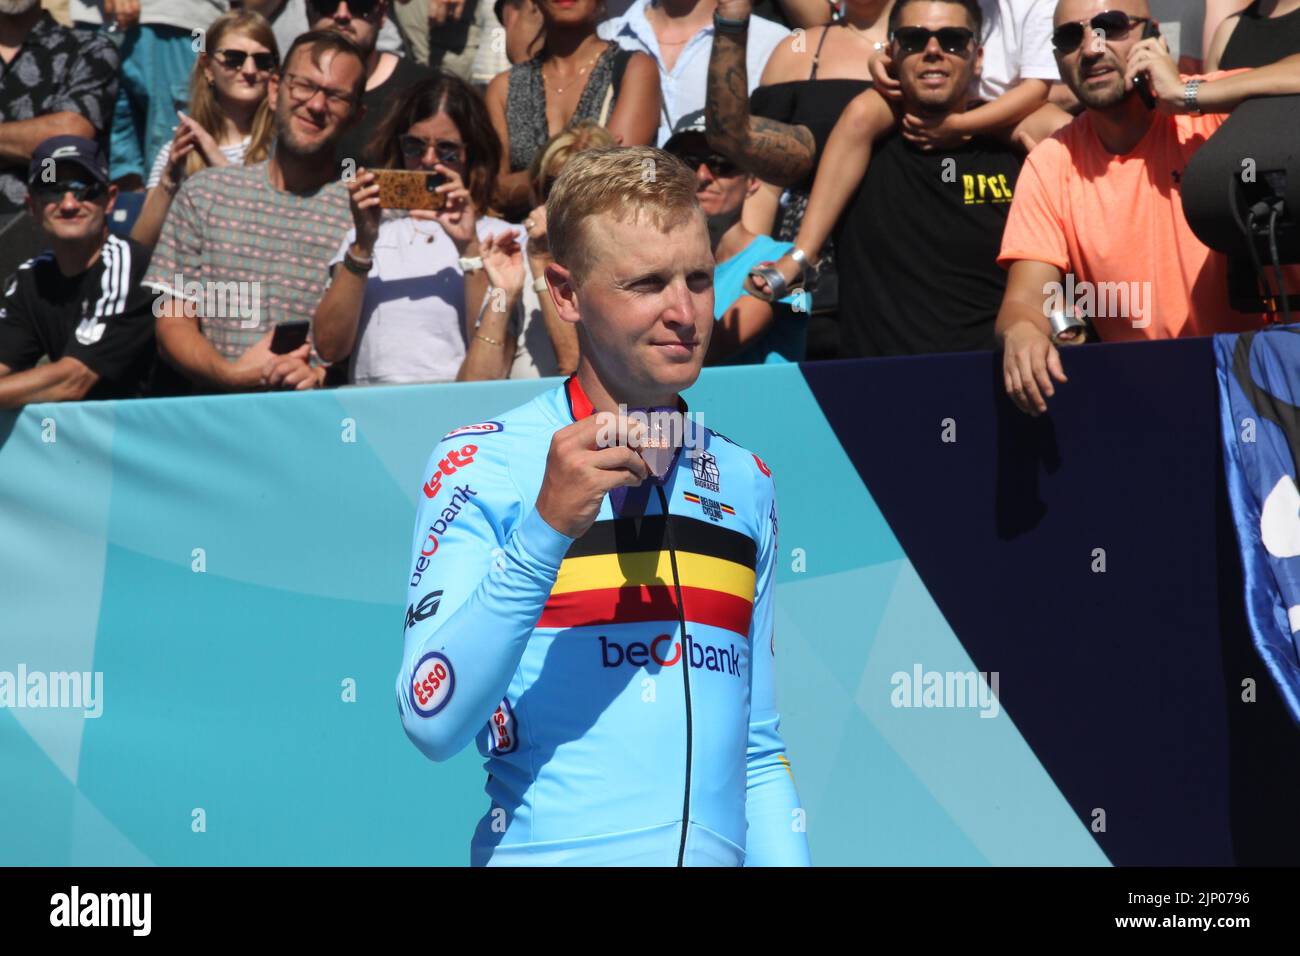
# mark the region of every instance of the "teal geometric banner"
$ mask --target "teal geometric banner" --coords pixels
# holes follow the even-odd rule
[[[0,865],[457,865],[467,863],[470,833],[487,806],[481,757],[471,747],[446,764],[430,763],[406,740],[392,690],[401,652],[410,539],[425,461],[435,442],[452,427],[491,418],[558,384],[553,380],[35,406],[0,421]],[[775,639],[783,730],[803,803],[814,864],[984,865],[1107,864],[1106,856],[980,676],[965,706],[925,707],[928,676],[977,672],[832,430],[798,365],[708,370],[685,397],[706,424],[761,455],[776,476],[781,530]]]

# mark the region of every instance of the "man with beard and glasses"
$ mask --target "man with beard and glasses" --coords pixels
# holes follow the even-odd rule
[[[337,155],[345,175],[373,162],[369,151],[387,106],[415,83],[434,75],[429,68],[377,49],[376,42],[389,7],[388,0],[308,0],[308,15],[314,30],[330,30],[340,33],[356,44],[366,57],[365,86],[361,101],[363,111],[358,121],[339,141]]]
[[[997,261],[1009,270],[1007,288],[996,326],[1004,351],[1004,387],[1017,406],[1031,415],[1043,414],[1056,385],[1066,379],[1055,343],[1080,339],[1080,333],[1066,325],[1089,317],[1098,337],[1110,341],[1198,336],[1260,327],[1265,317],[1234,311],[1229,303],[1226,256],[1208,249],[1191,231],[1181,206],[1181,181],[1190,159],[1240,102],[1253,97],[1300,93],[1300,54],[1258,69],[1198,76],[1182,76],[1159,36],[1143,37],[1144,30],[1156,27],[1146,0],[1060,0],[1055,14],[1053,40],[1061,76],[1086,109],[1073,122],[1038,145],[1025,162]]]
[[[157,303],[157,336],[160,354],[201,391],[245,391],[259,389],[304,389],[319,386],[324,372],[311,363],[309,343],[277,356],[271,349],[277,324],[310,320],[327,284],[329,262],[351,222],[347,190],[337,177],[336,148],[341,135],[356,121],[365,75],[365,54],[337,31],[312,31],[299,36],[285,58],[282,73],[269,80],[268,97],[275,106],[276,141],[271,159],[259,164],[202,169],[184,182],[175,198],[144,281],[164,294]]]
[[[39,251],[39,228],[25,212],[27,167],[37,145],[55,135],[72,135],[93,139],[106,133],[118,85],[119,53],[109,40],[58,25],[36,0],[0,0],[0,280],[10,275],[18,265]]]

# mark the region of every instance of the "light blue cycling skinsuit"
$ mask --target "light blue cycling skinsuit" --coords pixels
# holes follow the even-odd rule
[[[680,453],[664,481],[606,495],[594,526],[576,541],[552,529],[535,509],[553,433],[593,411],[575,377],[494,421],[455,429],[438,444],[427,467],[414,538],[398,705],[405,730],[417,747],[435,761],[451,758],[473,738],[486,759],[490,805],[470,844],[473,865],[809,865],[809,854],[799,802],[775,711],[773,615],[777,521],[773,479],[761,459],[704,428],[702,452]]]

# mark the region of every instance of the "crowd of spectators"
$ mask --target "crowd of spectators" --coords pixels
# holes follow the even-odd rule
[[[0,1],[0,409],[41,401],[552,376],[574,371],[581,347],[574,326],[560,318],[548,284],[547,193],[567,160],[586,149],[656,145],[693,171],[714,251],[715,326],[708,365],[1002,349],[1006,391],[1026,413],[1040,414],[1063,375],[1059,349],[1081,341],[1176,337],[1261,327],[1271,316],[1229,302],[1226,259],[1195,237],[1182,211],[1180,182],[1189,160],[1243,100],[1300,93],[1300,0],[494,0],[14,0]],[[1047,289],[1091,283],[1143,283],[1150,293],[1135,316],[1047,306]],[[430,174],[437,209],[403,208],[381,202],[384,169]]]

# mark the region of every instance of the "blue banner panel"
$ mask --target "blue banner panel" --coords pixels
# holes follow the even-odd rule
[[[1240,628],[1240,583],[1218,476],[1209,344],[1163,350],[1093,348],[1067,357],[1073,380],[1061,393],[1052,447],[1042,444],[1052,427],[1018,418],[997,394],[989,356],[708,370],[686,397],[707,425],[759,453],[775,474],[781,518],[775,641],[783,728],[816,863],[981,865],[1248,862],[1269,858],[1300,860],[1279,825],[1297,740],[1266,680],[1255,705],[1240,705],[1240,679],[1263,672]],[[470,748],[444,764],[427,762],[403,735],[392,694],[400,654],[411,527],[429,450],[448,429],[494,416],[559,383],[523,381],[32,407],[0,419],[0,770],[0,864],[465,864],[473,826],[487,806],[481,757]],[[1096,547],[1106,549],[1107,571],[1090,571]],[[942,440],[943,418],[956,419],[956,442]]]
[[[1211,340],[1194,341],[1092,346],[1063,352],[1069,382],[1059,386],[1048,417],[1032,419],[1015,410],[1004,394],[1000,353],[806,365],[804,373],[825,414],[930,594],[981,672],[998,672],[1002,705],[1070,804],[1114,864],[1300,863],[1300,839],[1291,796],[1300,784],[1300,739],[1245,631],[1239,563],[1224,500]],[[985,784],[987,772],[968,781],[973,788]]]
[[[1246,578],[1246,605],[1255,643],[1295,718],[1300,723],[1300,540],[1300,492],[1296,488],[1297,455],[1300,450],[1300,328],[1289,326],[1258,333],[1216,336],[1215,348],[1221,397],[1223,437],[1229,496],[1238,532]]]

